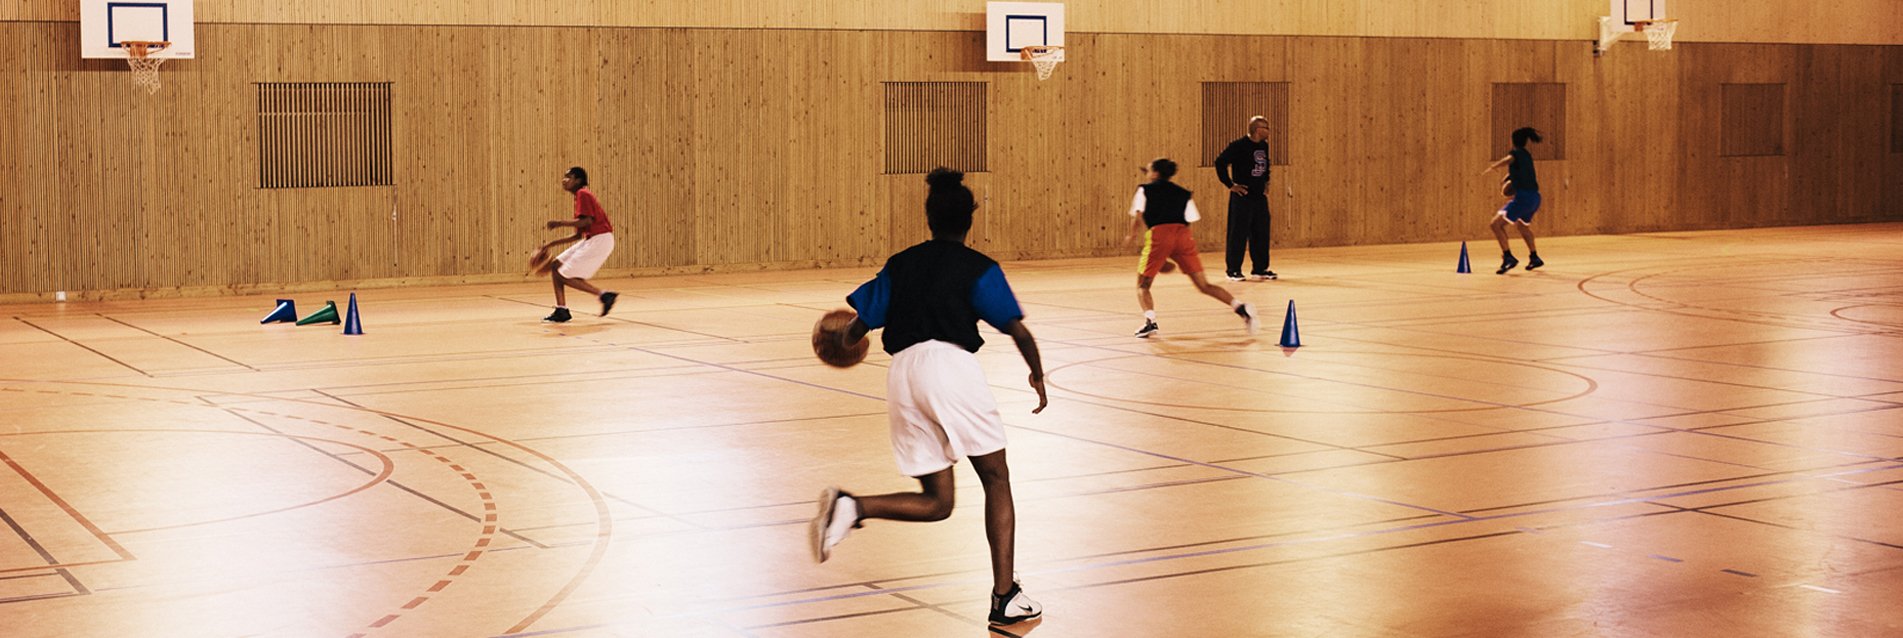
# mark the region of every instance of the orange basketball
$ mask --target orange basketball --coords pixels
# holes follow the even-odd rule
[[[812,336],[812,344],[815,353],[822,362],[835,367],[845,368],[858,364],[866,358],[869,348],[869,340],[863,337],[855,343],[848,345],[842,343],[842,336],[857,316],[853,311],[838,308],[823,315],[815,325]]]
[[[546,249],[540,249],[531,254],[529,261],[529,272],[538,274],[547,263],[552,259]]]
[[[1502,180],[1502,195],[1511,197],[1515,195],[1515,190],[1510,180]]]
[[[1175,262],[1165,261],[1160,268],[1160,273],[1170,273],[1176,270]]]

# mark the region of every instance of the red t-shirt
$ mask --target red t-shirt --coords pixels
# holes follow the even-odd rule
[[[612,225],[605,212],[592,192],[584,187],[575,192],[575,207],[574,218],[579,219],[585,216],[592,219],[591,223],[584,233],[584,238],[613,232]]]

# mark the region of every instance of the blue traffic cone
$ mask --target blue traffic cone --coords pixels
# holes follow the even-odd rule
[[[1289,303],[1280,339],[1279,345],[1284,348],[1297,348],[1301,346],[1298,330],[1294,303],[1291,299]]]
[[[1463,241],[1461,245],[1461,249],[1456,273],[1460,274],[1471,274],[1471,270],[1468,252],[1466,243]]]
[[[363,331],[361,327],[360,320],[355,293],[353,292],[350,296],[343,334],[348,335],[362,335]]]
[[[277,305],[274,311],[259,322],[265,324],[281,322],[296,322],[297,318],[293,299],[278,299],[276,301]]]

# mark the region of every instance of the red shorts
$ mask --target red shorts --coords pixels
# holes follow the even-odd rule
[[[1153,277],[1157,275],[1166,261],[1173,261],[1186,273],[1203,271],[1193,236],[1188,225],[1171,223],[1152,227],[1146,232],[1144,247],[1139,259],[1139,272],[1142,276]]]

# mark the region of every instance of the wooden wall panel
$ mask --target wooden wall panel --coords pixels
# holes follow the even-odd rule
[[[1491,155],[1504,156],[1512,150],[1512,133],[1522,127],[1533,127],[1541,133],[1542,142],[1528,144],[1528,151],[1535,160],[1561,160],[1565,158],[1566,88],[1565,83],[1494,83],[1491,105],[1491,139],[1494,145]]]
[[[1890,94],[1891,116],[1889,121],[1890,133],[1890,147],[1892,153],[1903,153],[1903,84],[1892,84]]]
[[[973,0],[861,0],[857,2],[814,2],[799,0],[718,0],[687,3],[665,0],[510,0],[398,2],[343,0],[328,2],[260,2],[253,0],[197,0],[193,8],[201,24],[367,24],[371,25],[637,27],[748,29],[950,31],[983,29],[982,4]],[[1123,0],[1067,0],[1067,24],[1073,33],[1213,34],[1526,39],[1586,41],[1596,35],[1596,17],[1609,13],[1607,0],[1274,0],[1192,0],[1164,5]],[[1903,4],[1892,0],[1842,0],[1826,3],[1797,0],[1760,0],[1742,11],[1734,0],[1673,0],[1671,15],[1684,20],[1677,39],[1686,42],[1751,42],[1861,44],[1903,44]],[[16,0],[0,3],[0,20],[77,21],[79,4],[70,0]]]
[[[1897,206],[1891,201],[1903,190],[1883,188],[1887,164],[1897,164],[1898,155],[1889,154],[1881,132],[1888,114],[1884,108],[1886,88],[1881,81],[1871,81],[1871,70],[1884,68],[1884,50],[1879,47],[1808,47],[1797,50],[1789,103],[1800,106],[1789,118],[1793,125],[1789,154],[1791,179],[1789,219],[1873,217]]]
[[[1565,234],[1903,218],[1903,155],[1887,152],[1890,86],[1903,83],[1903,47],[1684,44],[1670,54],[1589,56],[1580,42],[1207,35],[1075,34],[1077,55],[1042,82],[1025,65],[984,63],[977,32],[217,25],[201,26],[204,58],[167,64],[160,94],[145,96],[117,63],[74,61],[73,23],[0,23],[0,107],[0,268],[0,294],[40,294],[55,290],[252,290],[293,283],[427,278],[512,280],[533,246],[554,235],[541,222],[571,214],[557,177],[570,165],[584,165],[620,233],[609,273],[869,264],[925,238],[922,176],[883,174],[883,81],[988,82],[991,171],[967,178],[983,202],[971,240],[1000,259],[1119,254],[1138,166],[1159,155],[1177,158],[1208,216],[1201,233],[1207,248],[1219,243],[1226,214],[1220,183],[1199,161],[1202,82],[1288,82],[1288,165],[1275,167],[1271,196],[1277,247],[1477,239],[1498,202],[1497,179],[1476,177],[1502,143],[1489,114],[1498,83],[1564,84],[1565,160],[1542,161],[1543,232]],[[257,189],[256,81],[392,82],[394,186],[344,189]],[[1775,83],[1788,85],[1786,157],[1721,157],[1722,84]]]
[[[1789,157],[1781,156],[1724,157],[1724,84],[1777,84],[1794,82],[1795,48],[1770,45],[1708,45],[1689,49],[1680,66],[1680,113],[1684,165],[1678,187],[1679,209],[1692,212],[1697,222],[1717,227],[1737,227],[1773,224],[1790,218],[1784,202],[1789,202]],[[1786,117],[1796,109],[1786,109]]]
[[[1695,223],[1678,204],[1680,173],[1691,150],[1680,137],[1679,63],[1693,57],[1689,47],[1686,55],[1581,57],[1559,56],[1558,80],[1568,85],[1568,152],[1576,161],[1565,162],[1566,174],[1558,178],[1542,165],[1542,186],[1548,196],[1542,209],[1554,214],[1542,219],[1542,223],[1562,220],[1559,227],[1570,233],[1634,232],[1687,227]]]
[[[1757,83],[1741,84],[1727,83],[1721,85],[1721,131],[1723,156],[1780,156],[1786,153],[1785,117],[1788,87],[1782,83]]]
[[[1266,140],[1269,144],[1269,159],[1272,166],[1287,166],[1290,162],[1287,145],[1289,136],[1288,113],[1290,85],[1286,82],[1203,82],[1202,86],[1200,127],[1202,139],[1200,153],[1188,164],[1213,168],[1215,159],[1235,140],[1247,134],[1254,117],[1262,117],[1270,123],[1270,132]]]

